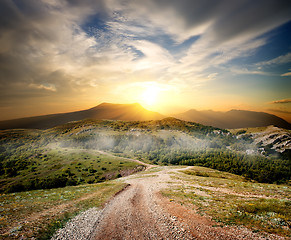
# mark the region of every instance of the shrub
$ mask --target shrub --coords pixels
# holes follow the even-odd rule
[[[14,192],[18,192],[25,191],[26,189],[24,185],[20,183],[16,183],[16,184],[11,185],[7,187],[6,192],[10,193]]]

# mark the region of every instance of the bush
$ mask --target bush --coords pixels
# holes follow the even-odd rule
[[[52,188],[65,187],[67,183],[68,179],[65,175],[57,175],[53,177],[49,177],[40,181],[39,183],[39,187],[37,188],[44,189],[48,189]]]
[[[25,191],[26,189],[24,185],[20,183],[16,183],[16,184],[11,185],[7,187],[6,192],[10,193],[14,192],[18,192]]]

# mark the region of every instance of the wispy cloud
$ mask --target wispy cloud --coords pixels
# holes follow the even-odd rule
[[[284,104],[291,103],[291,99],[281,99],[283,100],[278,100],[270,102],[272,104]]]
[[[286,53],[288,54],[285,54],[270,60],[261,62],[259,63],[256,64],[258,65],[270,65],[275,64],[290,63],[291,61],[291,53]]]
[[[291,72],[286,72],[288,73],[281,74],[281,76],[291,76]]]
[[[239,68],[233,67],[230,71],[236,74],[240,74],[253,75],[271,76],[275,76],[276,75],[268,72],[255,70],[251,70],[244,68]]]

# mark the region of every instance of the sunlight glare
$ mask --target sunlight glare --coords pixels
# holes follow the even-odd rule
[[[142,102],[147,105],[152,105],[156,104],[158,97],[158,96],[161,91],[162,90],[158,87],[154,85],[148,85],[142,95]]]

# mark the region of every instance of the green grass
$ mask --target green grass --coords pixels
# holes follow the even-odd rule
[[[226,179],[231,179],[244,180],[244,178],[240,176],[233,174],[225,172],[223,172],[207,168],[201,167],[196,167],[195,170],[191,170],[181,171],[184,173],[188,175],[192,175],[196,176],[205,177],[219,178]]]
[[[5,168],[6,174],[0,175],[1,191],[14,192],[32,189],[58,187],[62,187],[66,185],[76,185],[88,183],[95,183],[127,175],[131,173],[143,169],[140,168],[138,163],[117,157],[103,154],[93,150],[68,149],[58,148],[54,149],[46,148],[35,149],[33,152],[26,151],[25,155],[21,154],[15,154],[6,162],[13,161],[13,164],[11,168],[17,171],[12,175],[8,173],[11,169]],[[24,164],[26,165],[24,167],[20,166]]]
[[[246,181],[243,177],[211,169],[200,167],[195,167],[182,171],[183,174],[174,174],[172,177],[176,179],[183,180],[183,184],[163,191],[164,196],[174,200],[179,203],[187,205],[195,209],[198,214],[211,216],[219,225],[243,225],[255,231],[260,231],[278,234],[286,237],[290,236],[291,216],[291,190],[290,186],[285,185],[265,184]]]
[[[112,182],[107,182],[105,183],[75,186],[70,186],[63,188],[30,191],[24,192],[4,194],[0,195],[0,233],[1,239],[18,239],[22,235],[27,238],[49,239],[56,229],[63,226],[68,220],[80,212],[84,211],[92,207],[100,207],[112,196],[126,186],[124,183]]]
[[[228,129],[232,134],[236,134],[241,131],[245,131],[246,134],[255,133],[262,132],[266,130],[268,128],[266,127],[255,127],[251,128],[246,128],[232,129]]]

